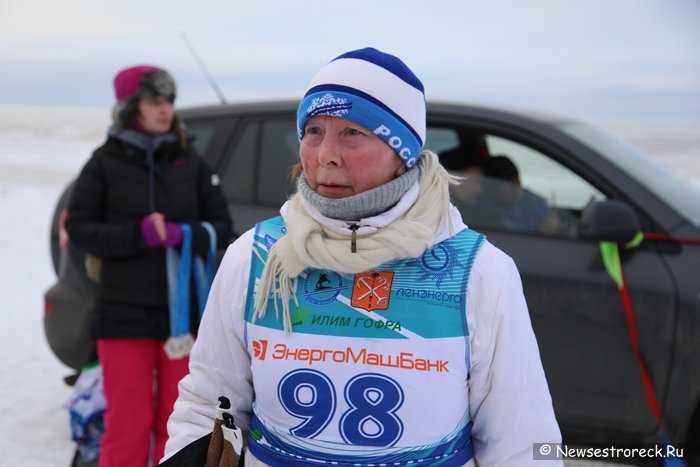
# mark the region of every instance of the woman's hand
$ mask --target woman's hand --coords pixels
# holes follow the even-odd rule
[[[141,223],[141,228],[142,234],[146,243],[149,247],[156,247],[161,246],[170,247],[178,245],[182,242],[182,230],[178,224],[171,222],[166,222],[163,213],[155,212],[144,217]]]

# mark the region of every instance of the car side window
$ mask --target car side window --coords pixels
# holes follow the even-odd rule
[[[221,172],[223,189],[229,202],[245,204],[254,204],[277,207],[282,205],[295,188],[289,178],[290,169],[299,159],[295,120],[288,119],[271,119],[266,121],[253,120],[243,123],[242,129],[235,135],[230,147],[231,154],[224,157],[226,164]]]
[[[460,143],[459,136],[456,130],[452,128],[442,127],[433,127],[429,126],[426,130],[426,137],[425,148],[430,150],[438,154],[444,151],[456,148]]]
[[[607,197],[579,175],[541,152],[515,141],[494,135],[487,135],[485,139],[490,155],[503,154],[509,156],[518,168],[523,186],[546,198],[551,207],[571,210],[579,213],[592,200],[603,200]]]
[[[485,140],[490,156],[484,168],[484,196],[491,196],[491,201],[498,209],[500,226],[506,229],[535,231],[543,233],[577,236],[577,218],[585,206],[593,200],[602,200],[607,198],[601,192],[573,171],[539,151],[513,140],[493,135],[486,135]],[[511,168],[510,179],[502,177],[502,167],[497,167],[500,156],[500,161]]]
[[[197,125],[196,126],[188,127],[187,133],[192,139],[192,144],[199,154],[206,154],[215,131],[213,126]]]
[[[253,188],[257,141],[258,125],[254,123],[249,123],[244,126],[233,146],[233,151],[227,161],[226,165],[221,173],[222,181],[222,187],[226,197],[229,202],[240,203],[253,203]]]
[[[296,122],[289,119],[280,119],[265,122],[262,127],[259,158],[257,193],[257,199],[259,203],[266,205],[280,206],[286,201],[288,196],[296,190],[289,178],[290,171],[293,165],[299,162],[299,145],[296,130]]]
[[[235,119],[221,119],[219,120],[213,119],[187,120],[185,128],[187,136],[190,140],[193,147],[205,160],[212,168],[217,168],[218,160],[233,128],[236,122]]]
[[[606,196],[575,172],[542,152],[512,139],[490,134],[482,134],[478,137],[484,144],[485,157],[481,158],[481,163],[459,168],[450,172],[464,178],[461,184],[451,188],[453,202],[460,210],[466,223],[472,227],[499,230],[561,235],[576,237],[578,217],[587,204],[594,200],[605,200]],[[444,165],[449,166],[450,158],[440,157]],[[441,155],[453,154],[456,150],[448,150]]]

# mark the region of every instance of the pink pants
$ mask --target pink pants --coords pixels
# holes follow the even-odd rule
[[[167,435],[166,424],[178,394],[177,384],[188,372],[189,357],[170,361],[163,349],[164,342],[148,339],[98,339],[97,344],[98,356],[102,366],[106,408],[104,419],[105,430],[101,443],[99,462],[99,467],[147,467],[151,448],[151,433],[155,434],[155,450],[153,454],[153,465],[157,465],[163,455]]]

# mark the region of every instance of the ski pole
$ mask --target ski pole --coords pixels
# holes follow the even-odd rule
[[[241,429],[234,424],[233,416],[229,413],[223,413],[224,424],[221,426],[224,440],[222,453],[220,462],[218,467],[235,467],[239,465],[241,455],[243,446],[243,437]]]
[[[210,442],[207,450],[206,467],[218,467],[222,454],[223,446],[224,442],[223,437],[222,426],[224,422],[224,415],[231,415],[226,412],[232,408],[229,399],[221,395],[218,399],[220,403],[217,408],[217,412]]]

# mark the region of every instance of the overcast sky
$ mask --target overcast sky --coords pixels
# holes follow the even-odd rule
[[[178,106],[211,103],[218,99],[181,36],[184,31],[229,101],[284,97],[299,98],[316,70],[333,57],[350,49],[372,46],[401,57],[423,81],[428,99],[491,103],[537,109],[586,118],[700,119],[700,0],[359,0],[343,2],[335,0],[201,0],[195,1],[0,0],[0,106],[64,106],[109,107],[113,104],[112,77],[119,68],[138,63],[155,63],[168,69],[179,83]]]

